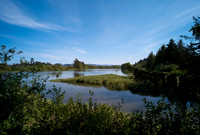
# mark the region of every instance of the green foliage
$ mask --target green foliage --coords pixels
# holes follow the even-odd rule
[[[199,105],[193,108],[189,108],[188,109],[186,105],[178,105],[167,104],[162,100],[158,101],[156,106],[151,101],[147,101],[146,98],[144,101],[146,105],[146,110],[144,113],[140,112],[136,112],[133,116],[130,121],[132,121],[131,123],[134,129],[132,133],[133,134],[198,134],[200,133],[199,122]]]
[[[129,63],[125,63],[121,65],[121,71],[126,74],[128,73],[132,73],[133,71],[133,66],[128,62]]]
[[[172,73],[179,72],[186,73],[186,71],[190,72],[191,67],[194,63],[193,61],[197,62],[197,60],[195,60],[192,53],[190,53],[189,47],[185,47],[183,44],[182,40],[179,40],[179,42],[177,44],[172,38],[167,45],[162,45],[161,47],[157,52],[155,56],[152,51],[146,59],[141,60],[133,65],[133,66],[128,63],[124,63],[122,66],[122,72],[129,72],[133,73],[134,69],[140,69],[150,71],[163,72],[167,72]]]
[[[192,26],[192,28],[188,31],[193,33],[191,34],[194,36],[195,40],[199,40],[200,38],[200,17],[195,18],[194,16],[193,19],[195,24],[196,25]]]
[[[169,44],[168,42],[165,54],[166,60],[165,58],[167,64],[168,63],[173,63],[174,64],[178,62],[175,60],[179,59],[177,58],[178,54],[177,55],[178,49],[177,45],[173,39],[170,39]]]
[[[193,17],[194,23],[194,27],[193,25],[189,31],[190,32],[192,32],[193,37],[184,36],[180,36],[182,37],[188,40],[188,39],[192,41],[191,42],[189,46],[188,44],[188,50],[190,57],[187,67],[189,70],[188,72],[194,76],[198,77],[199,79],[200,69],[199,71],[200,67],[200,63],[199,65],[200,61],[200,17],[194,18],[196,17]]]
[[[22,53],[22,51],[16,52],[15,48],[13,48],[6,50],[6,46],[5,45],[1,45],[0,54],[0,71],[5,70],[7,66],[7,62],[11,60],[12,59],[14,55]]]
[[[156,57],[156,61],[154,62],[158,65],[159,64],[165,64],[166,63],[166,59],[165,61],[166,58],[165,56],[166,50],[166,46],[164,45],[162,45],[157,52]]]
[[[104,65],[106,66],[98,65],[85,65],[86,69],[120,69],[121,68],[120,65],[114,65],[108,66]]]
[[[159,65],[161,66],[158,68],[161,68],[156,70],[163,72],[178,73],[182,71],[179,70],[179,66],[175,64],[170,64],[168,65]]]
[[[31,62],[29,62],[26,60],[22,58],[21,57],[20,64],[6,65],[5,65],[3,69],[0,70],[3,71],[8,71],[6,72],[11,71],[61,71],[70,70],[73,68],[69,66],[63,66],[60,64],[55,64],[53,65],[49,63],[44,63],[36,61],[35,63],[33,60],[33,58],[31,58]]]
[[[190,57],[186,47],[184,46],[182,40],[179,40],[179,41],[177,44],[172,38],[167,45],[162,45],[160,49],[158,51],[156,55],[154,67],[153,65],[153,71],[162,72],[166,72],[173,73],[177,71],[178,72],[182,72],[180,71],[186,72],[184,71],[188,70],[186,65],[188,65],[189,57]],[[149,70],[148,68],[147,70]]]
[[[62,104],[63,102],[62,101],[64,98],[65,91],[63,92],[61,92],[61,88],[59,88],[59,89],[54,86],[56,85],[53,85],[53,88],[49,90],[48,91],[46,94],[49,94],[53,95],[52,100],[54,104]]]
[[[157,52],[155,56],[152,52],[151,52],[147,58],[139,61],[139,62],[134,64],[133,66],[128,63],[123,64],[122,67],[122,72],[129,72],[133,73],[134,69],[138,69],[145,70],[152,72],[164,72],[173,73],[188,74],[192,74],[193,76],[197,76],[197,73],[199,73],[199,66],[200,68],[199,61],[200,57],[193,52],[191,52],[190,46],[186,47],[183,44],[182,40],[179,40],[179,42],[177,44],[172,38],[167,45],[162,45],[161,47]]]
[[[126,76],[121,76],[112,74],[108,74],[106,75],[102,75],[90,76],[74,77],[76,78],[60,79],[52,80],[50,81],[57,82],[64,82],[76,84],[89,85],[104,86],[108,88],[109,89],[114,89],[119,90],[130,89],[133,83],[131,79],[130,81],[130,77]]]
[[[16,48],[13,48],[6,50],[6,46],[5,45],[1,45],[0,55],[0,59],[1,63],[0,64],[7,64],[7,61],[10,61],[13,57],[14,55],[22,53],[22,51],[16,52],[16,49],[15,51]]]
[[[77,70],[94,69],[118,69],[121,67],[117,65],[109,66],[105,66],[95,65],[97,66],[91,65],[87,65],[82,62],[78,63],[78,68],[76,68],[70,65],[64,66],[63,65],[58,63],[56,64],[47,63],[41,62],[36,61],[36,63],[32,57],[30,60],[30,62],[29,62],[22,57],[20,60],[20,64],[7,65],[4,63],[3,65],[1,62],[0,66],[0,70],[1,72],[18,71],[62,71],[73,70]]]
[[[155,61],[156,57],[155,56],[152,51],[147,58],[146,63],[146,69],[150,71],[153,71],[155,67]]]
[[[146,66],[147,60],[145,57],[144,59],[143,59],[139,61],[133,65],[133,69],[137,69],[135,68],[140,69],[144,70]]]
[[[85,65],[84,62],[79,61],[76,57],[76,59],[74,61],[73,67],[77,70],[81,70],[85,69]]]

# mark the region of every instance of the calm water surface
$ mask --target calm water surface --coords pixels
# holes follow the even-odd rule
[[[68,102],[69,97],[76,98],[76,96],[80,93],[84,94],[83,95],[83,102],[87,102],[90,97],[89,90],[93,90],[91,91],[95,93],[92,97],[93,101],[97,103],[105,103],[111,105],[118,105],[118,103],[121,103],[122,97],[124,102],[124,103],[121,108],[121,111],[126,112],[131,112],[134,110],[144,110],[144,106],[143,99],[145,98],[150,100],[155,103],[159,100],[161,99],[161,97],[143,96],[144,95],[134,94],[129,91],[130,90],[120,91],[114,90],[110,90],[104,87],[97,87],[81,86],[65,83],[57,82],[53,82],[47,81],[46,83],[46,87],[47,89],[51,89],[54,84],[57,88],[61,87],[62,91],[65,91],[65,95],[64,102]],[[79,76],[100,75],[107,74],[111,74],[124,75],[121,71],[120,69],[90,69],[92,70],[82,71],[46,71],[37,73],[42,77],[44,78],[48,76],[50,76],[48,80],[64,78],[71,78]]]

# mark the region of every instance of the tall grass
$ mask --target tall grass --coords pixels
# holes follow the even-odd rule
[[[123,90],[128,89],[130,88],[133,83],[133,80],[130,80],[130,77],[126,76],[122,76],[111,74],[106,74],[108,75],[103,75],[89,76],[75,77],[77,78],[60,79],[52,80],[50,81],[57,82],[63,82],[75,84],[80,84],[91,85],[104,86],[109,89]]]

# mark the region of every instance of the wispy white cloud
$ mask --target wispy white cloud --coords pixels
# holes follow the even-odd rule
[[[19,26],[26,27],[34,29],[43,30],[51,30],[68,31],[73,32],[77,31],[70,27],[64,27],[59,25],[48,23],[46,23],[40,22],[36,20],[29,16],[21,10],[19,6],[16,5],[13,1],[9,0],[1,0],[0,9],[0,20],[1,20],[10,24]]]
[[[16,39],[16,37],[9,35],[4,34],[0,34],[0,37],[3,37],[12,39]]]
[[[198,4],[196,7],[192,7],[187,10],[184,11],[180,13],[175,16],[175,19],[181,19],[187,17],[189,14],[189,16],[194,15],[192,16],[196,15],[196,11],[198,14],[199,8],[200,10],[200,6]],[[191,18],[190,17],[190,19],[191,19]]]
[[[40,61],[44,62],[59,63],[64,63],[62,64],[68,63],[72,63],[74,59],[78,57],[77,53],[72,51],[72,48],[68,47],[59,48],[61,47],[55,48],[57,47],[53,48],[49,48],[49,47],[47,48],[38,48],[37,50],[37,48],[33,51],[34,50],[23,51],[23,53],[24,57],[28,59],[33,57],[37,62],[37,60]]]
[[[142,50],[145,54],[148,54],[153,51],[155,47],[159,45],[160,47],[161,43],[162,42],[153,42],[155,43],[151,43],[143,47]],[[154,53],[155,53],[155,52],[154,51]]]
[[[84,50],[76,47],[73,47],[72,49],[79,53],[83,54],[87,54],[87,51]]]
[[[49,54],[37,54],[41,57],[43,57],[50,60],[52,59],[55,60],[62,60],[62,57],[57,56]]]
[[[178,11],[173,10],[166,15],[161,18],[156,22],[156,19],[155,21],[156,27],[152,27],[154,28],[146,34],[151,35],[158,33],[159,33],[159,35],[168,33],[177,29],[184,26],[192,21],[192,16],[195,16],[199,14],[200,12],[200,7],[199,5],[195,5],[197,6],[191,7],[187,9],[181,7],[180,9],[175,9]]]

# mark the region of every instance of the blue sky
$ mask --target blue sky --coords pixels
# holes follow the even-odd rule
[[[179,35],[192,35],[188,31],[193,24],[192,16],[200,16],[200,0],[0,0],[0,44],[4,44],[9,48],[15,47],[24,53],[19,57],[23,56],[29,60],[32,56],[35,60],[39,61],[55,63],[72,63],[75,58],[85,62],[85,63],[100,64],[121,64],[127,62],[131,62],[132,64],[143,58],[148,56],[151,51],[156,52],[162,44],[166,44],[172,38],[177,41],[180,39]],[[18,62],[18,57],[11,62],[12,63]]]

